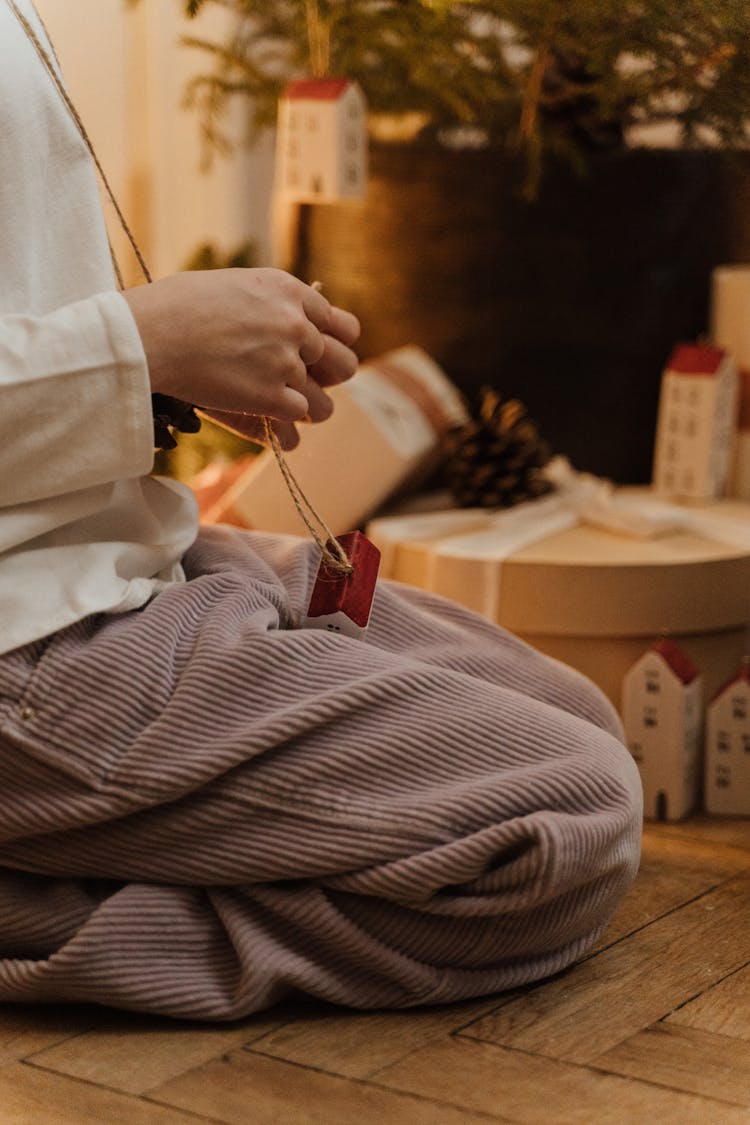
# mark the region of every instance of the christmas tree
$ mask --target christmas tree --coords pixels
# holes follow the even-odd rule
[[[224,43],[186,37],[185,42],[212,55],[214,70],[194,80],[188,97],[200,110],[207,140],[226,145],[221,123],[228,101],[239,94],[250,98],[252,131],[274,125],[278,96],[288,80],[297,76],[334,74],[358,80],[374,114],[419,114],[423,139],[443,138],[458,127],[477,129],[487,142],[524,150],[533,179],[545,153],[558,153],[580,163],[588,150],[620,146],[628,126],[677,121],[684,146],[747,144],[750,115],[750,4],[743,0],[505,0],[272,0],[182,0],[189,17],[217,2],[237,15],[233,30]]]

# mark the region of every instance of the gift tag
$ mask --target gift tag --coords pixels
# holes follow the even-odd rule
[[[302,628],[322,629],[360,639],[364,636],[369,620],[380,560],[380,552],[359,530],[339,537],[338,542],[343,549],[353,568],[351,573],[345,574],[335,570],[322,559],[316,578],[307,612],[302,622]]]

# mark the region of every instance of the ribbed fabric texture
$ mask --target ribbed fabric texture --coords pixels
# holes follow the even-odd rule
[[[183,1017],[226,1020],[259,1010],[286,996],[304,994],[355,1007],[403,1006],[450,1001],[508,988],[554,973],[578,958],[599,935],[635,874],[640,851],[641,786],[612,707],[588,681],[457,605],[394,583],[380,584],[366,641],[294,627],[307,603],[318,559],[311,543],[214,527],[203,531],[185,561],[188,583],[165,590],[144,608],[121,616],[100,615],[0,658],[0,998],[9,1001],[81,1000]]]

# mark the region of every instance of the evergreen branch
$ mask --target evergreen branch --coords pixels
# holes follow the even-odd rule
[[[711,132],[725,145],[746,143],[750,113],[750,2],[744,0],[529,0],[179,0],[191,19],[213,3],[234,11],[237,24],[223,43],[213,43],[196,35],[184,41],[206,52],[214,71],[191,91],[199,113],[208,115],[207,135],[221,134],[220,122],[232,98],[246,96],[252,98],[251,119],[256,132],[274,122],[276,98],[289,79],[310,73],[343,75],[358,80],[374,113],[415,111],[429,115],[431,134],[461,124],[480,126],[494,143],[521,145],[526,155],[532,187],[539,175],[544,154],[562,153],[578,164],[588,149],[621,144],[628,126],[675,119],[689,144]]]

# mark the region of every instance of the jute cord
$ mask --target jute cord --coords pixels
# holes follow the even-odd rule
[[[277,462],[296,509],[322,553],[323,559],[330,570],[349,575],[354,569],[343,548],[304,493],[287,462],[269,417],[262,417],[264,434]],[[13,0],[7,0],[8,5],[25,32],[70,114],[93,161],[98,174],[147,283],[152,283],[152,276],[134,236],[120,207],[82,120],[63,83],[55,64],[30,23]],[[113,250],[110,244],[113,267],[120,290],[124,289],[123,277]],[[46,28],[38,16],[56,61],[57,56]],[[320,283],[314,283],[313,288],[320,290]],[[318,528],[325,532],[326,538],[322,537]]]
[[[119,205],[83,122],[60,77],[58,71],[31,24],[20,10],[14,0],[6,1],[23,28],[55,86],[60,96],[73,119],[94,163],[114,210],[147,282],[152,283],[152,277],[134,236]],[[124,289],[123,278],[114,253],[110,247],[113,264],[119,288]],[[49,35],[45,26],[44,30],[56,60],[57,57]]]
[[[282,451],[279,440],[268,417],[263,417],[264,435],[276,458],[284,480],[298,513],[308,529],[312,537],[321,550],[327,566],[333,570],[351,575],[354,569],[343,548],[325,522],[318,514],[295,477]],[[306,513],[305,508],[325,533],[327,538],[323,538]]]

